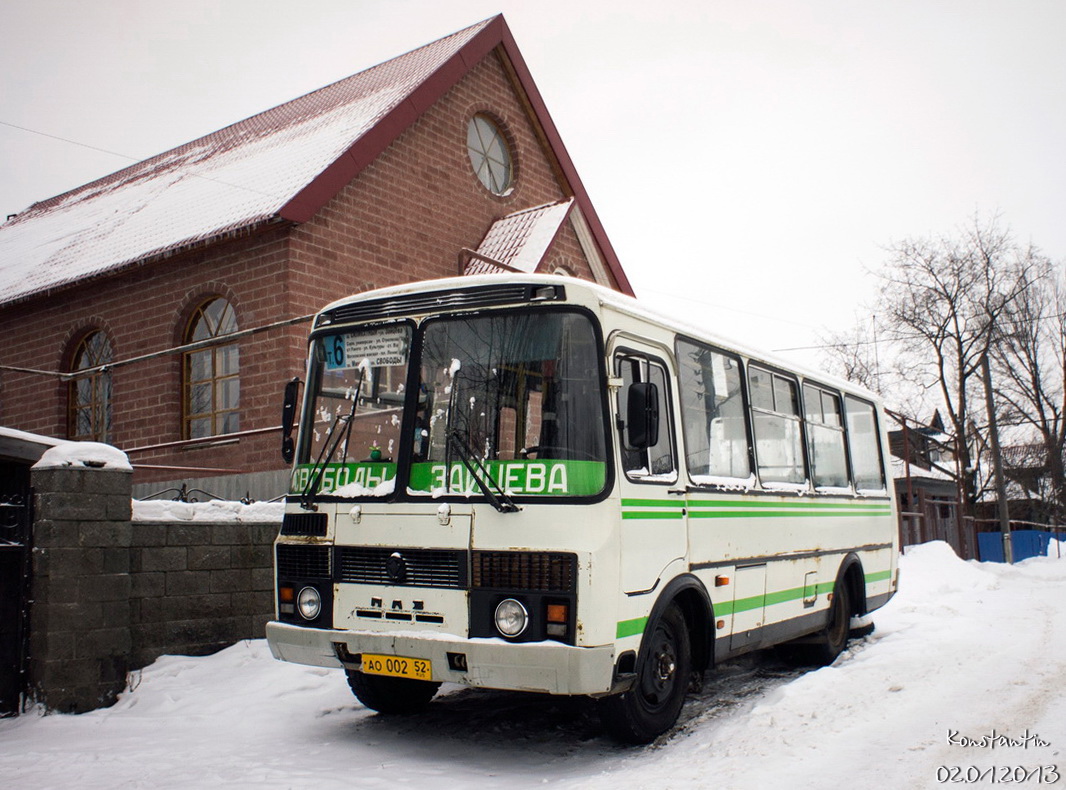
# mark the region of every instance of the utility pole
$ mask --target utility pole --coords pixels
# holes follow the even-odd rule
[[[1013,556],[1007,495],[998,434],[998,427],[993,397],[989,356],[987,347],[982,358],[982,369],[989,428],[989,441],[992,457],[997,497],[997,507],[1003,539],[1004,560],[1008,563],[1013,564]]]

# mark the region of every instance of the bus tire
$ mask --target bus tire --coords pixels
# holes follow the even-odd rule
[[[872,618],[868,615],[863,616],[853,615],[849,625],[849,639],[859,639],[874,633],[875,629],[875,624]]]
[[[670,603],[646,637],[646,650],[642,648],[642,659],[633,685],[625,692],[601,700],[600,712],[605,729],[614,739],[631,744],[647,744],[672,727],[677,721],[690,683],[692,671],[690,639],[685,618],[677,603]]]
[[[827,666],[833,663],[843,650],[849,638],[851,611],[850,596],[847,583],[843,579],[836,586],[830,608],[829,620],[825,628],[816,635],[816,639],[811,644],[803,645],[807,663],[817,666]]]
[[[400,715],[420,712],[426,707],[442,684],[436,682],[372,675],[357,671],[349,670],[347,674],[348,683],[356,698],[366,707],[383,714],[393,714]]]

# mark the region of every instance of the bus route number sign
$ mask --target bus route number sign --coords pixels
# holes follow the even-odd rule
[[[365,364],[373,367],[393,366],[406,364],[407,360],[409,330],[406,326],[382,327],[382,328],[356,333],[334,335],[323,339],[327,370],[353,369]]]

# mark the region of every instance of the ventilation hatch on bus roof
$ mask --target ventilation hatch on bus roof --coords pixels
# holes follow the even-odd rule
[[[411,315],[559,300],[565,299],[565,287],[557,284],[502,283],[471,288],[458,288],[421,293],[414,293],[364,301],[339,306],[320,316],[316,322],[318,327],[334,324],[378,320]]]

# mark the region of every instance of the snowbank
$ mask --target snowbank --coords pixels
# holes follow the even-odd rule
[[[1046,556],[1050,558],[1066,558],[1066,540],[1061,540],[1052,538],[1047,545]]]
[[[284,503],[258,502],[246,505],[239,502],[218,500],[199,503],[190,503],[166,500],[133,500],[133,520],[139,522],[213,522],[270,523],[281,524],[284,511]]]
[[[877,632],[852,644],[833,666],[805,673],[784,669],[768,652],[722,666],[696,698],[686,705],[679,729],[648,748],[625,748],[608,741],[583,703],[528,695],[446,688],[424,715],[387,718],[364,710],[349,693],[342,671],[290,665],[272,660],[264,641],[244,642],[207,658],[165,657],[131,677],[131,687],[112,708],[78,716],[29,714],[0,722],[0,772],[5,788],[75,787],[84,790],[120,787],[183,788],[253,787],[380,788],[603,788],[754,790],[859,787],[911,788],[944,786],[952,770],[1043,769],[1043,784],[1066,771],[1066,711],[1062,690],[1066,664],[1066,560],[1034,558],[1013,566],[960,561],[944,543],[912,547],[901,560],[902,591],[876,615]]]

